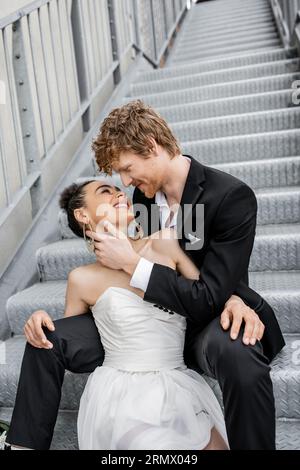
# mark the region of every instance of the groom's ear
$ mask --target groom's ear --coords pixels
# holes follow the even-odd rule
[[[149,148],[151,149],[151,153],[155,156],[158,156],[159,154],[158,145],[154,138],[152,137],[150,137],[149,140]]]

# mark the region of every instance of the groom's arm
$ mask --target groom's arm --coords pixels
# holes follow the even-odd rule
[[[252,251],[256,226],[257,204],[256,198],[252,190],[246,184],[240,183],[234,186],[227,192],[218,209],[212,229],[213,235],[210,241],[208,250],[201,266],[201,277],[197,280],[190,280],[185,278],[172,269],[159,264],[154,264],[143,259],[139,262],[131,280],[131,285],[145,291],[144,300],[159,304],[189,318],[194,322],[206,324],[223,311],[225,303],[236,290],[245,272],[248,268],[250,256]]]

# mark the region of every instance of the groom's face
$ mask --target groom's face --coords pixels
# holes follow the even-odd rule
[[[144,193],[147,198],[153,198],[158,190],[162,187],[164,168],[162,160],[157,154],[151,154],[148,156],[140,156],[130,152],[126,152],[121,154],[118,162],[114,163],[113,170],[120,174],[121,179],[124,186],[127,187],[131,185],[140,189]]]

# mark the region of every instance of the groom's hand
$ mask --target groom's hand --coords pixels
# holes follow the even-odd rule
[[[87,236],[93,239],[95,249],[94,251],[98,261],[103,265],[111,269],[122,270],[132,276],[141,257],[136,253],[127,237],[122,231],[118,231],[115,226],[106,221],[105,228],[107,233],[86,232]]]
[[[265,327],[254,310],[249,307],[238,297],[233,295],[226,303],[223,311],[221,315],[221,324],[224,330],[228,330],[231,324],[230,335],[233,340],[237,339],[243,322],[245,325],[243,337],[243,343],[246,345],[255,345],[256,341],[262,339],[264,333]]]
[[[24,329],[24,333],[29,344],[36,348],[53,349],[53,344],[49,341],[48,341],[43,331],[43,327],[45,327],[51,331],[54,331],[55,329],[54,323],[48,313],[43,310],[40,310],[33,313],[28,320],[25,325]]]

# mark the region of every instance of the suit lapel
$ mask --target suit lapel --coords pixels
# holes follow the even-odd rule
[[[205,180],[205,176],[204,169],[203,165],[189,155],[185,155],[191,159],[190,169],[187,178],[180,204],[182,217],[177,218],[177,231],[181,247],[186,239],[183,228],[187,226],[187,222],[192,215],[194,209],[202,194],[204,190],[202,184]]]

